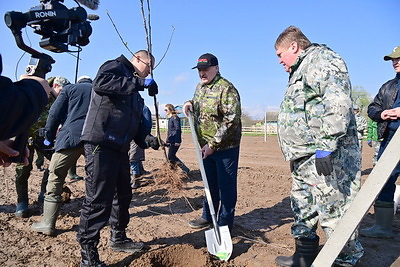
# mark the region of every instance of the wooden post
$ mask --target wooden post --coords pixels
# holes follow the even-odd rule
[[[347,211],[339,222],[334,231],[312,264],[313,267],[324,267],[331,266],[360,222],[371,206],[382,189],[394,169],[400,160],[400,154],[399,150],[400,144],[400,131],[397,130],[392,139],[381,156],[379,160],[369,176],[363,185]]]

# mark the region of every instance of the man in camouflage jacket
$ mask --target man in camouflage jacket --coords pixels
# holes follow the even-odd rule
[[[350,96],[351,86],[346,65],[340,56],[324,45],[312,44],[298,28],[290,26],[281,33],[275,44],[276,53],[280,62],[289,74],[289,80],[278,118],[278,133],[280,146],[286,160],[290,162],[292,178],[291,204],[294,215],[294,222],[292,226],[292,234],[296,241],[296,252],[292,257],[278,256],[276,262],[282,266],[293,266],[298,261],[304,261],[306,266],[310,266],[317,254],[319,238],[316,233],[318,221],[328,238],[358,192],[360,187],[360,172],[361,160],[360,149],[358,145],[357,132],[352,103]],[[336,260],[335,264],[341,266],[354,266],[363,254],[363,249],[355,233]],[[304,250],[308,251],[307,256],[303,255]]]
[[[367,131],[367,126],[368,124],[366,118],[363,117],[360,112],[360,108],[358,106],[354,105],[353,110],[354,110],[355,118],[356,122],[357,134],[360,150],[362,153],[363,141],[364,136],[366,129]]]
[[[203,160],[214,208],[218,217],[218,223],[220,226],[227,225],[232,229],[237,198],[237,175],[239,155],[239,148],[241,136],[241,107],[239,94],[234,85],[221,76],[219,72],[218,59],[213,55],[208,53],[203,55],[198,59],[197,67],[201,81],[197,86],[193,99],[185,103],[183,111],[187,117],[189,111],[193,112],[196,132],[203,156]],[[212,220],[207,200],[203,200],[203,214],[200,218],[189,223],[192,228],[200,228],[210,226]]]

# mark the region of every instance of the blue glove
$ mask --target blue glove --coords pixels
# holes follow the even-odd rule
[[[46,139],[43,141],[43,144],[46,146],[50,146],[51,144],[51,142]]]
[[[324,174],[323,175],[327,176],[331,174],[333,170],[333,167],[331,159],[331,151],[327,151],[317,150],[316,151],[315,158],[316,156],[315,164],[318,175]]]
[[[145,79],[144,83],[144,87],[148,88],[149,86],[155,82],[154,79]]]
[[[372,140],[368,140],[368,142],[367,140],[368,146],[372,147]]]
[[[156,96],[154,95],[158,94],[158,86],[156,82],[155,83],[154,79],[145,79],[144,83],[144,87],[147,88],[148,88],[148,92],[149,96]]]

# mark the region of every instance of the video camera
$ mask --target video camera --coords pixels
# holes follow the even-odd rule
[[[21,30],[28,25],[34,29],[34,32],[42,36],[41,40],[39,43],[40,47],[56,53],[60,53],[69,51],[69,45],[77,47],[79,52],[82,46],[86,46],[89,42],[89,37],[92,31],[86,10],[80,6],[69,9],[61,3],[65,0],[40,0],[40,5],[30,8],[30,10],[24,13],[15,11],[6,12],[4,17],[6,25],[11,29],[18,47],[32,56],[26,69],[26,74],[40,77],[44,79],[46,74],[52,70],[51,64],[55,63],[54,59],[49,55],[40,52],[26,45],[23,40]],[[26,132],[16,137],[13,148],[21,153],[19,155],[11,160],[18,163],[23,161],[23,156],[25,147],[28,137],[28,133]],[[73,0],[79,5],[78,1],[92,9],[96,9],[100,0]],[[96,15],[91,15],[93,20],[100,18]]]
[[[51,56],[39,52],[25,44],[22,37],[21,29],[28,25],[34,29],[34,32],[42,36],[41,40],[39,43],[40,47],[53,52],[58,53],[70,51],[69,45],[77,47],[86,46],[89,42],[89,37],[93,31],[89,21],[87,21],[88,16],[86,11],[82,6],[74,7],[69,9],[61,3],[65,0],[40,0],[40,5],[33,7],[27,12],[24,13],[15,11],[6,12],[4,17],[6,25],[11,29],[18,47],[31,55],[31,59],[26,70],[27,74],[37,76],[44,78],[45,74],[51,71],[51,64],[55,63]]]

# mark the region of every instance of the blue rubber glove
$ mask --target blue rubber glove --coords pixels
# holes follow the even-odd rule
[[[158,94],[158,86],[156,82],[155,83],[154,79],[145,79],[144,86],[146,88],[148,88],[148,92],[149,96],[156,96],[154,95]]]
[[[331,174],[333,170],[333,167],[331,157],[331,151],[327,151],[317,150],[316,151],[315,158],[316,156],[315,164],[318,175],[324,174],[323,175],[327,176]]]
[[[43,144],[46,146],[50,146],[51,144],[51,142],[46,139],[43,141]]]
[[[147,88],[156,81],[153,80],[155,79],[145,79],[144,83],[144,87]]]

